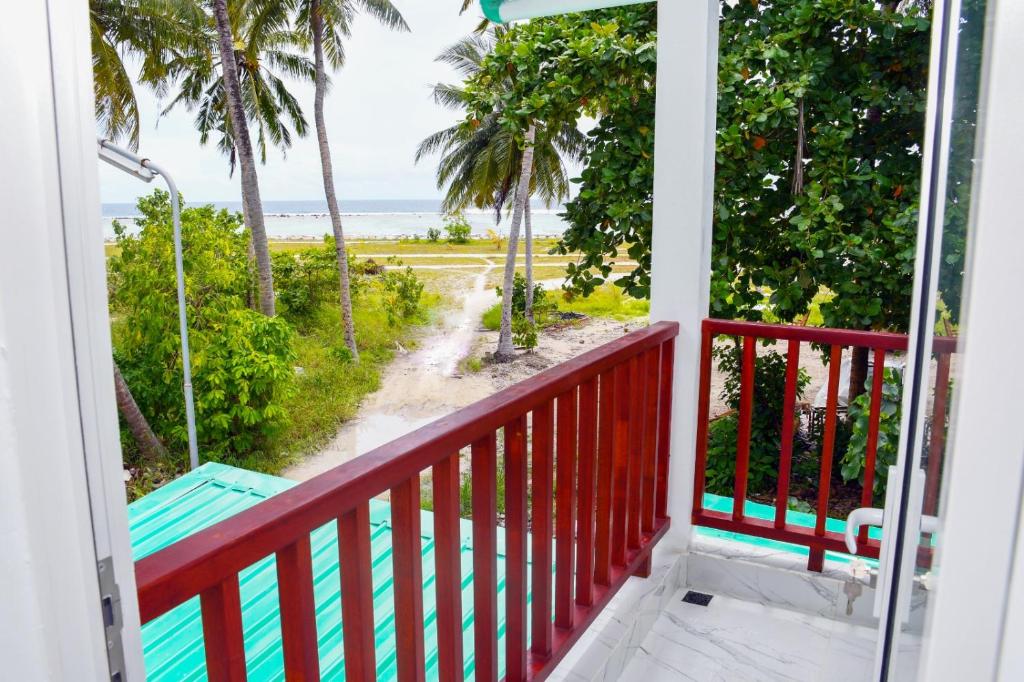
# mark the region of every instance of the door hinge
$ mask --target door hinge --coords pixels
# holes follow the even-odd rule
[[[121,601],[119,588],[115,580],[112,557],[107,557],[98,562],[97,567],[100,591],[102,617],[104,625],[109,669],[111,682],[126,682],[125,661],[122,639],[123,622]]]

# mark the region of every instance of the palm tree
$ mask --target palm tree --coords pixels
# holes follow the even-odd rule
[[[315,81],[314,116],[319,146],[325,195],[332,223],[339,272],[340,300],[345,342],[355,360],[359,359],[353,320],[347,252],[341,216],[334,184],[333,167],[324,114],[324,102],[328,86],[325,62],[329,59],[331,67],[336,70],[343,66],[345,56],[342,38],[350,37],[351,23],[358,9],[362,9],[389,28],[408,31],[409,27],[402,16],[389,0],[301,0],[299,10],[299,23],[311,38],[314,57]]]
[[[512,133],[499,125],[499,111],[470,126],[461,122],[428,137],[418,147],[416,160],[435,153],[442,154],[437,173],[438,188],[446,188],[443,211],[456,211],[471,206],[494,209],[499,220],[502,211],[511,204],[513,211],[505,273],[505,291],[512,291],[519,231],[525,218],[527,228],[527,318],[532,320],[532,228],[529,201],[531,196],[538,195],[549,204],[568,196],[569,182],[562,158],[581,160],[585,145],[585,138],[574,125],[568,124],[554,130],[542,125],[533,125],[528,132],[526,145],[521,148]],[[494,26],[463,39],[443,52],[437,60],[451,65],[468,80],[478,72],[482,61],[507,31],[503,27]],[[464,108],[465,92],[461,86],[438,83],[433,90],[435,101],[444,106],[457,110]],[[511,329],[511,296],[505,296],[497,359],[509,359],[512,354]]]
[[[275,315],[273,280],[253,145],[249,130],[250,122],[255,126],[260,160],[265,162],[268,145],[274,145],[286,150],[292,145],[292,130],[301,137],[307,133],[307,125],[301,107],[278,72],[295,79],[313,80],[313,64],[302,54],[305,44],[304,37],[290,26],[289,4],[278,0],[230,0],[211,0],[212,24],[207,22],[204,49],[183,56],[169,64],[169,72],[180,81],[180,90],[164,111],[180,104],[197,111],[196,126],[200,133],[200,141],[205,144],[213,133],[219,137],[217,145],[228,156],[232,173],[236,164],[241,168],[241,184],[244,218],[250,230],[259,286],[259,308],[265,315]]]
[[[139,60],[139,70],[134,79],[141,83],[161,89],[168,75],[167,64],[176,56],[196,48],[204,17],[202,11],[190,0],[91,0],[89,9],[96,117],[107,138],[119,141],[123,140],[133,149],[137,149],[140,135],[139,111],[131,74],[124,60]]]

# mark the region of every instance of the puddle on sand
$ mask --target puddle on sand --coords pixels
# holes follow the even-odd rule
[[[357,417],[344,425],[324,449],[282,472],[286,478],[302,481],[328,470],[434,421],[479,397],[472,394],[466,381],[454,378],[460,362],[472,349],[482,314],[497,300],[493,291],[485,288],[487,275],[497,266],[489,260],[484,270],[473,278],[472,285],[462,295],[462,305],[446,313],[439,325],[419,341],[417,350],[397,358],[387,370],[380,390],[368,398]]]

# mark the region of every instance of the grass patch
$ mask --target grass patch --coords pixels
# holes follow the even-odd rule
[[[649,301],[631,298],[618,287],[612,284],[606,284],[599,287],[588,297],[575,297],[570,301],[559,291],[548,292],[549,300],[555,301],[557,312],[569,312],[583,314],[590,317],[607,318],[623,321],[648,316],[650,307]],[[482,326],[491,331],[496,331],[500,328],[501,318],[501,304],[500,300],[482,314]],[[541,327],[550,326],[556,319],[538,320]]]
[[[648,300],[635,299],[625,294],[621,288],[612,284],[605,284],[597,288],[589,297],[575,297],[570,301],[561,296],[556,296],[557,309],[562,312],[570,312],[583,314],[593,317],[602,317],[620,320],[626,320],[649,315],[650,305]]]

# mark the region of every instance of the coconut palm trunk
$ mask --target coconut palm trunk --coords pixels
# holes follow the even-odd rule
[[[515,269],[519,238],[519,232],[529,198],[529,188],[534,156],[534,145],[536,134],[535,126],[531,124],[526,134],[520,177],[517,185],[512,224],[510,230],[507,256],[504,274],[504,284],[502,302],[502,314],[498,345],[494,358],[498,361],[508,361],[514,357],[514,348],[512,340],[512,305]]]
[[[324,102],[327,86],[327,80],[323,44],[323,33],[324,27],[320,6],[320,0],[312,0],[310,7],[310,21],[312,32],[315,67],[315,86],[314,115],[319,147],[325,196],[332,223],[339,274],[341,315],[345,342],[354,360],[358,361],[359,356],[355,336],[350,287],[350,277],[344,233],[333,178],[333,168],[324,115]]]
[[[234,39],[227,8],[227,0],[212,0],[212,7],[218,33],[218,42],[223,74],[224,87],[236,151],[241,172],[241,185],[244,213],[248,222],[256,259],[260,309],[267,316],[275,315],[275,305],[272,270],[256,168],[256,163],[243,104],[234,49]]]
[[[532,221],[532,210],[530,204],[530,198],[528,194],[524,209],[525,227],[525,279],[526,283],[525,302],[525,317],[532,325],[535,321],[533,308],[534,304],[533,266],[532,262],[533,254]]]
[[[151,463],[167,457],[167,450],[154,433],[138,406],[116,362],[114,362],[113,369],[116,402],[119,410],[143,457]]]

